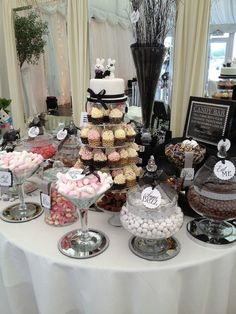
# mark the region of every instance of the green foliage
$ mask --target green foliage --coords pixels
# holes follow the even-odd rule
[[[43,36],[48,34],[48,27],[46,22],[42,22],[39,16],[35,12],[31,11],[27,16],[19,16],[16,12],[14,22],[15,26],[15,30],[16,44],[17,53],[20,65],[21,68],[24,62],[32,64],[37,64],[41,54],[44,53],[44,49],[46,42],[43,37]]]
[[[1,98],[0,99],[0,109],[2,109],[6,112],[9,113],[9,110],[5,108],[7,108],[10,104],[11,102],[11,99]]]

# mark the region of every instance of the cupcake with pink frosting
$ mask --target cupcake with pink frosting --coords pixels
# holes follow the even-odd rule
[[[88,141],[89,145],[97,147],[98,146],[100,146],[101,142],[101,137],[100,132],[96,129],[91,129],[90,131],[89,129],[88,136]]]
[[[79,154],[80,156],[81,161],[86,165],[92,165],[93,163],[93,154],[92,150],[88,149],[90,148],[84,147],[82,148],[84,149],[81,149]]]
[[[115,151],[114,151],[108,154],[108,162],[109,166],[113,168],[118,167],[119,167],[120,163],[120,160],[121,158],[119,153]]]

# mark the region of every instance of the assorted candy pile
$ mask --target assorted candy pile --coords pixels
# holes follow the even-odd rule
[[[45,146],[39,147],[34,147],[32,150],[33,153],[36,153],[42,155],[43,158],[46,159],[52,158],[56,153],[56,149],[53,147],[54,146],[50,144]]]
[[[60,173],[57,174],[58,180],[56,184],[57,186],[58,192],[62,194],[70,197],[81,198],[91,198],[96,196],[102,194],[109,189],[112,184],[112,179],[109,174],[100,172],[100,171],[96,172],[96,175],[92,173],[87,175],[82,174],[83,170],[79,169],[71,168],[68,173],[64,174]],[[72,173],[73,169],[75,169],[77,173],[80,172],[81,174],[76,180],[69,176],[69,172]]]
[[[136,236],[150,239],[167,238],[178,232],[181,227],[183,223],[183,214],[180,208],[176,206],[176,208],[171,215],[167,217],[163,217],[159,219],[152,218],[148,219],[147,218],[143,218],[130,212],[126,206],[123,206],[121,213],[121,217],[120,218],[123,225],[127,230]]]
[[[49,225],[60,226],[71,224],[77,220],[77,212],[75,206],[61,195],[56,189],[52,188],[51,191],[51,208],[49,213],[50,214],[46,216],[45,220]]]
[[[43,157],[39,154],[32,153],[30,152],[23,151],[21,152],[14,152],[4,153],[0,154],[0,168],[12,170],[11,171],[16,174],[24,172],[29,172],[36,168],[42,163],[43,159]]]

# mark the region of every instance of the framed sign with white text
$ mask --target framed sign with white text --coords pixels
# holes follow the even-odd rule
[[[190,98],[188,110],[185,126],[184,133],[184,137],[190,137],[200,142],[216,146],[220,139],[224,137],[230,137],[230,133],[234,117],[236,103],[235,101],[221,100],[209,98],[191,97]]]

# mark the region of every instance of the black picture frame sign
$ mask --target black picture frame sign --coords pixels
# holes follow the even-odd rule
[[[195,97],[191,96],[189,102],[187,116],[185,124],[184,133],[184,137],[188,138],[192,138],[202,143],[217,146],[219,140],[225,137],[230,137],[230,131],[231,127],[234,117],[236,102],[232,101],[217,99],[199,97]]]

